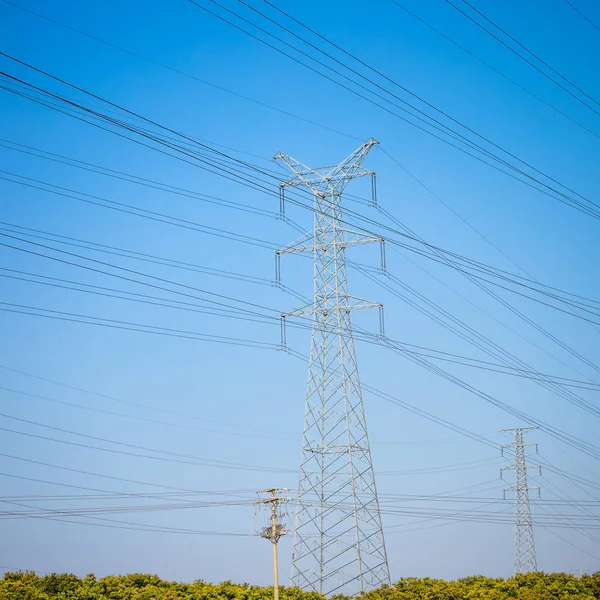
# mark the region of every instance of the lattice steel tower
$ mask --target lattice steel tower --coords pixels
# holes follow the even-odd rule
[[[501,432],[514,432],[515,439],[513,443],[503,446],[503,450],[509,448],[514,450],[514,464],[502,470],[515,470],[515,486],[504,491],[515,491],[515,535],[514,558],[514,574],[537,572],[537,565],[529,496],[530,491],[540,489],[528,486],[527,468],[540,468],[539,465],[526,465],[525,446],[538,446],[534,444],[524,444],[524,432],[538,428],[536,427],[526,427],[524,428],[505,429]]]
[[[335,593],[353,594],[389,582],[389,572],[368,436],[350,317],[351,310],[382,306],[348,295],[345,252],[347,247],[383,240],[344,228],[342,222],[342,192],[351,179],[371,175],[374,189],[374,173],[360,166],[370,150],[377,142],[371,138],[337,166],[313,169],[282,153],[275,155],[293,172],[293,177],[281,184],[282,206],[285,188],[307,186],[314,195],[314,229],[280,251],[277,256],[288,253],[312,253],[314,261],[314,295],[311,305],[281,316],[284,318],[309,314],[312,318],[312,334],[292,566],[292,584],[328,595]]]

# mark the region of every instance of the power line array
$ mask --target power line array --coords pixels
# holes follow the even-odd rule
[[[313,170],[284,154],[277,155],[293,172],[294,178],[282,181],[278,172],[252,162],[233,148],[191,137],[4,52],[1,57],[33,77],[0,71],[1,90],[167,158],[200,169],[264,196],[311,212],[316,223],[313,231],[284,248],[276,242],[182,218],[3,169],[0,178],[11,185],[200,234],[218,237],[282,254],[313,254],[315,287],[312,301],[280,282],[278,267],[276,279],[218,268],[6,222],[0,223],[1,246],[8,251],[135,286],[153,287],[153,295],[0,266],[0,275],[6,280],[239,321],[278,326],[281,309],[191,284],[131,267],[129,260],[261,286],[277,286],[306,305],[282,317],[287,326],[313,332],[309,357],[283,343],[183,329],[1,301],[0,310],[14,314],[199,341],[285,352],[308,363],[309,375],[301,467],[294,532],[293,583],[323,593],[356,592],[390,582],[381,515],[413,520],[385,531],[397,533],[456,523],[505,524],[515,521],[515,573],[537,570],[532,523],[596,560],[596,556],[555,531],[576,532],[596,545],[598,483],[539,460],[545,471],[585,492],[592,500],[574,501],[554,483],[557,501],[530,500],[522,428],[515,429],[515,442],[505,447],[515,454],[515,516],[496,509],[497,499],[444,494],[377,495],[361,390],[497,451],[497,442],[359,381],[354,340],[386,348],[511,415],[540,427],[551,438],[597,460],[600,447],[496,398],[438,366],[440,360],[530,380],[594,417],[600,416],[597,405],[581,394],[598,391],[599,384],[579,369],[600,370],[595,362],[568,344],[505,299],[505,292],[596,327],[600,324],[600,304],[597,300],[543,283],[512,262],[524,275],[512,273],[429,243],[376,202],[374,178],[372,199],[346,195],[349,200],[377,209],[383,222],[341,206],[341,192],[352,177],[375,175],[360,165],[375,142],[371,139],[337,167]],[[190,3],[347,91],[424,132],[587,215],[598,219],[598,204],[468,126],[267,0],[265,12],[240,0],[248,15],[211,0],[201,2]],[[175,534],[249,536],[244,533],[161,526],[105,518],[102,514],[155,513],[214,507],[249,507],[248,490],[200,491],[110,475],[3,453],[6,460],[168,491],[126,493],[3,472],[0,477],[51,486],[64,486],[96,494],[0,496],[10,510],[0,511],[1,520],[36,519],[126,530]],[[385,246],[455,271],[577,361],[576,378],[543,372],[509,352],[394,275],[385,262]],[[347,265],[489,356],[493,361],[411,344],[351,326],[350,310],[382,306],[349,296],[346,281]],[[155,462],[286,475],[295,470],[174,452],[102,436],[94,436],[1,412],[0,418],[53,432],[50,436],[0,426],[4,434]],[[286,213],[205,193],[10,140],[1,140],[3,149],[66,167],[267,219],[281,219],[296,230],[302,229]],[[2,392],[125,419],[241,437],[278,438],[280,431],[227,430],[216,423],[205,427],[131,415],[2,386]],[[471,16],[448,0],[448,4],[482,28],[473,15],[491,25],[533,60],[550,70],[562,90],[594,112],[597,102],[466,1]],[[345,247],[372,242],[382,245],[382,269],[378,270],[345,259]],[[378,473],[390,476],[426,475],[486,467],[486,460]],[[41,508],[37,503],[117,500],[144,499],[144,505]],[[16,4],[2,2],[162,67],[172,68]],[[274,550],[282,532],[276,517],[267,528]],[[258,501],[277,510],[279,489],[271,488],[271,497]],[[221,493],[234,499],[198,501],[196,495]],[[353,137],[313,121],[270,107],[296,119]],[[548,106],[594,135],[570,115]],[[507,258],[502,250],[475,229],[483,239]],[[531,517],[531,505],[544,512]],[[469,504],[464,511],[450,505]],[[577,514],[560,512],[570,506]],[[275,591],[278,584],[275,560]]]

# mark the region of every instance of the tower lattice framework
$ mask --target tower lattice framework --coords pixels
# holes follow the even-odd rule
[[[281,317],[311,316],[313,324],[308,379],[292,565],[292,584],[328,595],[336,593],[354,594],[389,582],[389,572],[351,324],[350,311],[382,306],[348,295],[345,248],[383,240],[342,227],[342,191],[353,178],[375,175],[361,165],[370,150],[377,142],[371,138],[335,167],[313,169],[282,153],[275,155],[293,172],[293,177],[281,185],[282,201],[285,188],[307,186],[314,195],[314,229],[280,251],[277,257],[287,253],[312,253],[314,261],[314,296],[311,304]]]
[[[539,468],[539,465],[526,464],[525,446],[536,446],[536,444],[525,444],[524,439],[524,432],[538,428],[535,427],[507,429],[501,431],[514,433],[514,442],[503,447],[503,449],[509,448],[514,450],[514,464],[509,467],[506,467],[502,470],[513,470],[515,474],[515,486],[506,490],[515,493],[515,531],[514,554],[514,574],[537,572],[537,564],[530,504],[529,491],[540,489],[536,487],[529,487],[528,483],[527,468]]]

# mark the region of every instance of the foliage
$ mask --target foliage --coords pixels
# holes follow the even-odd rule
[[[157,575],[135,574],[97,578],[90,574],[83,578],[70,574],[54,574],[39,576],[31,572],[5,573],[0,582],[0,600],[271,600],[273,596],[272,588],[226,582],[216,585],[199,580],[193,583],[180,583],[161,580]],[[600,600],[600,571],[592,575],[575,576],[559,573],[554,574],[536,573],[505,579],[496,579],[480,576],[474,576],[454,581],[448,581],[426,578],[403,578],[391,586],[386,586],[362,594],[360,600]],[[318,593],[283,587],[279,590],[281,600],[324,600]],[[330,600],[350,600],[342,595],[336,595]]]

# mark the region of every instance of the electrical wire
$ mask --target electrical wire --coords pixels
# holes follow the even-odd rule
[[[591,111],[600,117],[600,112],[593,107],[589,105],[586,101],[566,87],[562,83],[551,76],[491,31],[456,5],[450,0],[444,0],[448,4],[518,57],[533,68],[543,76]],[[595,104],[600,106],[598,102],[575,84],[526,47],[520,42],[499,26],[466,0],[461,0],[465,4],[478,15],[509,39],[565,82]]]
[[[178,423],[108,410],[104,408],[101,408],[55,398],[50,398],[44,395],[36,394],[4,386],[0,386],[0,390],[6,392],[65,406],[107,415],[120,418],[134,420],[139,422],[148,423],[188,430],[225,435],[230,435],[240,437],[248,437],[254,439],[267,439],[280,441],[281,437],[276,436],[278,432],[273,432],[270,436],[256,431],[251,432],[243,431],[228,431],[220,429],[212,429],[187,423]],[[142,406],[150,408],[147,404]],[[1,364],[0,368],[5,368]]]
[[[595,212],[600,206],[569,188],[559,183],[558,181],[532,166],[532,165],[520,159],[515,155],[507,151],[462,123],[410,91],[398,83],[367,64],[334,43],[328,38],[322,36],[285,13],[277,7],[273,7],[315,34],[357,61],[368,68],[425,104],[425,105],[434,109],[445,117],[458,124],[488,143],[504,152],[510,157],[517,160],[525,166],[553,182],[563,187],[589,203],[589,205],[584,205],[570,196],[557,190],[550,185],[544,183],[534,176],[530,175],[518,168],[483,148],[445,125],[443,127],[447,130],[449,130],[451,135],[461,137],[469,147],[473,147],[502,164],[542,186],[547,190],[557,194],[566,200],[574,207],[585,212],[591,216],[598,217],[598,213]],[[284,55],[307,68],[315,72],[336,84],[370,102],[397,116],[396,114],[336,80],[313,68],[255,35],[251,33],[193,0],[187,0],[193,5],[212,15],[266,45],[279,53]],[[212,4],[218,6],[227,12],[236,16],[243,21],[250,24],[271,37],[290,47],[294,48],[298,52],[311,58],[320,64],[320,61],[311,57],[302,51],[277,37],[214,0],[207,0]],[[296,37],[301,39],[305,43],[339,63],[339,61],[311,43],[305,40],[296,34],[289,32]],[[438,136],[427,130],[424,130],[428,133],[473,156],[475,156],[445,139]],[[374,83],[370,79],[359,74],[364,79],[381,88],[379,85]],[[345,68],[353,72],[357,71],[344,64]],[[412,122],[407,121],[412,125],[420,129],[424,129]],[[439,122],[428,114],[427,117],[435,122]],[[513,175],[495,166],[499,170],[507,174]],[[412,105],[410,105],[415,111],[422,112]],[[385,91],[395,97],[398,97],[387,90]],[[257,9],[250,7],[255,12],[259,12]],[[370,91],[370,93],[380,96],[375,92]],[[360,84],[354,81],[360,87],[365,87]],[[590,210],[589,206],[595,207],[595,209]],[[276,22],[272,19],[266,17],[272,22]],[[408,120],[400,116],[401,120]],[[279,24],[278,26],[288,30]],[[429,124],[435,128],[435,124]],[[326,65],[330,70],[334,70]],[[402,100],[406,105],[408,103]]]
[[[598,31],[600,32],[600,27],[594,22],[590,19],[579,9],[569,0],[565,0],[566,3],[587,22]]]
[[[76,386],[38,375],[2,364],[0,364],[0,369],[46,383],[50,383],[65,389],[125,405],[148,410],[171,416],[175,416],[183,419],[187,422],[192,421],[196,421],[204,423],[209,423],[222,426],[235,427],[258,434],[266,434],[275,435],[275,432],[246,425],[235,425],[230,422],[225,423],[190,413],[177,411],[159,406],[154,406],[130,399],[126,399]]]
[[[297,201],[298,200],[294,200],[293,202],[298,205],[303,207],[304,208],[308,208],[312,211],[312,207],[310,207]],[[471,269],[475,263],[476,262],[469,259],[466,259],[467,263],[471,266]],[[400,235],[402,235],[405,237],[410,237],[395,230],[390,229],[392,228],[387,228],[385,229],[391,230]],[[357,215],[367,222],[372,222],[372,220],[370,219],[365,219],[364,216],[360,215]],[[395,244],[398,245],[402,246],[402,244],[400,244],[394,240],[389,240],[388,238],[388,241],[390,241]],[[267,192],[268,193],[272,195],[272,194],[273,193],[266,188],[265,189]],[[570,311],[564,311],[563,309],[563,312],[568,312],[570,313],[568,314],[573,314],[575,317],[574,313],[569,312]],[[427,247],[431,246],[432,245],[426,244],[424,245]],[[547,303],[543,303],[542,301],[542,305],[543,304],[549,305]],[[496,285],[499,285],[495,282],[492,282]],[[581,315],[576,315],[580,318],[581,318]],[[256,167],[252,167],[255,168],[255,169],[260,171],[260,169],[256,169]],[[382,224],[378,224],[375,222],[376,225],[380,225]],[[77,88],[75,89],[80,89],[75,86],[73,86]],[[242,163],[246,165],[248,164],[246,163]],[[348,213],[351,211],[345,211]],[[130,113],[131,113],[131,111],[127,111]],[[452,253],[448,253],[451,255],[452,255]],[[532,297],[526,296],[527,297],[531,298]],[[172,131],[170,130],[166,129],[169,131]],[[248,183],[247,179],[246,182],[247,183]],[[546,295],[548,295],[547,293],[546,291]],[[414,252],[414,249],[410,249],[413,250]],[[422,240],[421,243],[423,243]],[[72,84],[67,84],[70,85]],[[96,97],[98,96],[93,96]],[[503,287],[505,286],[500,286]]]
[[[358,141],[362,141],[362,139],[293,113],[224,87],[184,71],[143,55],[84,31],[30,9],[9,0],[0,0],[6,4],[18,9],[26,13],[100,43],[104,45],[164,69],[231,95],[308,124]]]
[[[600,137],[598,133],[590,129],[538,95],[516,81],[483,59],[478,55],[472,52],[452,38],[441,31],[424,19],[416,14],[397,0],[391,0],[391,2],[406,13],[467,54],[501,77],[526,93],[555,112],[596,137]]]

